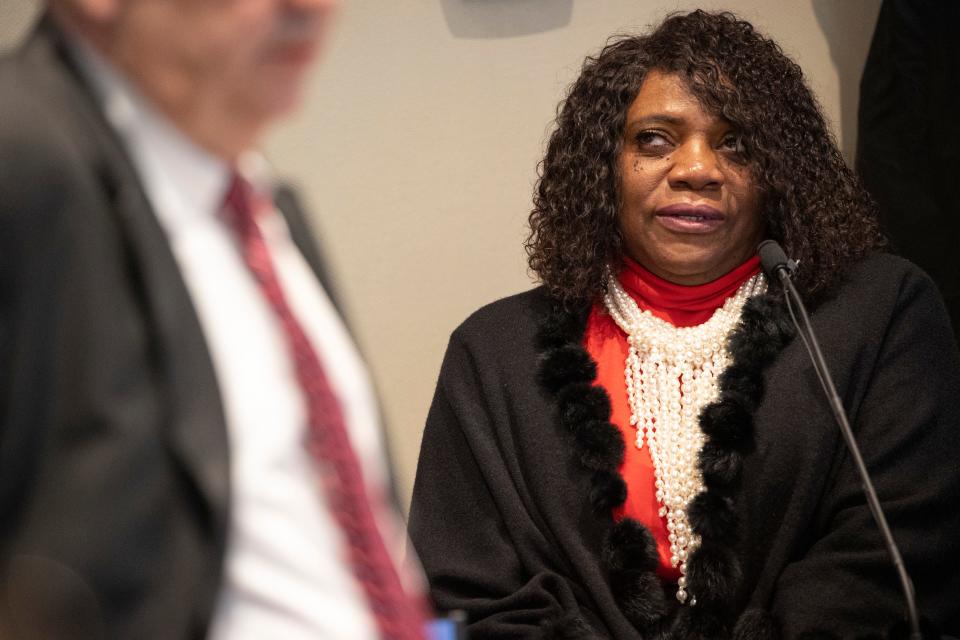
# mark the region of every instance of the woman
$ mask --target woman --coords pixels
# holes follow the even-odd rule
[[[772,42],[732,15],[698,12],[670,17],[648,36],[620,38],[587,62],[562,107],[542,165],[527,248],[542,287],[482,308],[453,333],[425,430],[409,525],[438,608],[466,610],[473,638],[713,638],[880,637],[902,617],[903,605],[894,570],[863,498],[859,481],[777,286],[766,284],[754,254],[760,239],[775,238],[800,265],[794,280],[808,302],[823,349],[917,591],[921,611],[944,632],[960,632],[960,474],[956,467],[960,361],[940,299],[928,279],[909,263],[885,254],[869,198],[845,165],[798,67]]]

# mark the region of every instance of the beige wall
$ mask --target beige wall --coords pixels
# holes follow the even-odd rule
[[[24,30],[28,28],[37,13],[39,5],[38,0],[0,0],[0,52],[5,51],[18,41]]]
[[[557,103],[587,53],[595,52],[611,33],[641,29],[673,10],[697,7],[732,9],[775,38],[803,66],[849,158],[855,142],[857,86],[880,0],[735,0],[695,3],[628,0],[346,0],[325,61],[312,77],[304,110],[272,135],[266,149],[278,169],[297,183],[313,212],[358,337],[380,387],[398,469],[402,498],[409,500],[422,428],[449,333],[474,309],[496,298],[531,287],[521,246],[537,166]],[[0,0],[0,38],[25,11],[27,0]]]

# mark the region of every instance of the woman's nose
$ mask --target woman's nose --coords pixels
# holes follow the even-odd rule
[[[679,146],[673,153],[673,162],[668,177],[671,186],[678,189],[702,190],[717,189],[723,184],[724,177],[720,167],[716,151],[707,141],[697,140],[690,140]]]

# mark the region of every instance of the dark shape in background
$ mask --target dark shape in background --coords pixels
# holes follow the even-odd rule
[[[565,27],[570,23],[573,5],[573,0],[440,0],[442,11],[451,34],[457,38],[489,39],[521,36],[545,32]]]
[[[928,0],[884,0],[860,85],[859,128],[856,165],[862,179],[878,202],[884,228],[890,238],[895,252],[913,261],[931,275],[943,295],[960,343],[960,156],[960,46],[955,32],[960,20],[960,2]]]
[[[839,122],[832,123],[841,138],[838,142],[846,161],[851,164],[855,155],[857,128],[857,113],[859,98],[859,84],[874,28],[882,0],[811,0],[814,14],[823,33],[837,74],[840,103]]]

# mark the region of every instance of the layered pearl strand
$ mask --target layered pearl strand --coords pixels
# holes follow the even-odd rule
[[[629,347],[625,369],[626,386],[631,414],[630,424],[637,428],[636,447],[642,449],[645,440],[654,466],[656,499],[660,505],[659,516],[666,517],[672,566],[679,569],[677,599],[682,603],[696,604],[696,598],[687,591],[687,560],[700,543],[699,536],[693,533],[687,515],[687,506],[704,488],[697,460],[705,438],[698,423],[701,409],[718,398],[717,378],[730,362],[726,340],[738,322],[744,305],[749,298],[763,292],[767,286],[761,273],[745,282],[705,323],[691,327],[677,327],[640,308],[615,277],[610,277],[604,298],[605,306],[616,323],[627,335]]]

